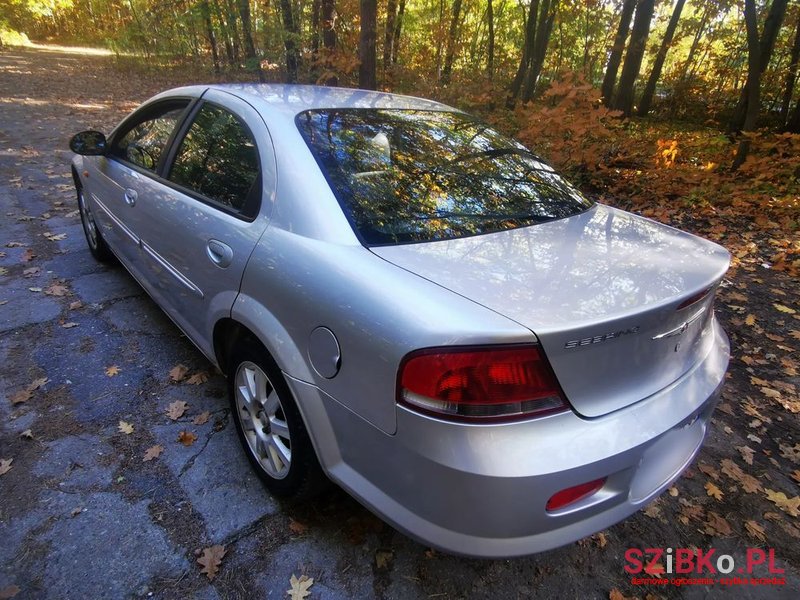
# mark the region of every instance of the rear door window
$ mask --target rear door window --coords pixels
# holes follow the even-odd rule
[[[242,121],[226,109],[206,102],[199,111],[181,142],[168,175],[170,181],[207,199],[234,213],[252,217],[257,213],[259,197],[260,165],[257,145],[250,131]]]

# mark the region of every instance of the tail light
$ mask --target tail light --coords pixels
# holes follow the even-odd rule
[[[410,353],[401,364],[398,376],[398,402],[416,409],[457,420],[478,421],[514,420],[540,416],[566,410],[568,406],[559,385],[539,346],[500,346],[496,347],[433,348]]]

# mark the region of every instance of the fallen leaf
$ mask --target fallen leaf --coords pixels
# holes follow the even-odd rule
[[[227,551],[223,545],[214,545],[204,549],[201,557],[196,561],[202,566],[201,573],[205,573],[210,581],[214,579],[218,572],[221,562]]]
[[[34,437],[31,429],[27,429],[20,434],[20,437],[26,439],[33,439]]]
[[[714,483],[710,482],[706,482],[704,487],[705,487],[708,496],[711,496],[720,501],[723,499],[723,493]]]
[[[22,262],[29,262],[35,258],[36,258],[36,256],[32,250],[31,248],[27,248],[23,254],[21,258]]]
[[[788,314],[795,314],[796,312],[795,310],[784,305],[776,303],[773,303],[773,306],[779,311]]]
[[[659,506],[655,503],[651,503],[644,511],[645,515],[651,518],[659,518],[661,515],[661,510]]]
[[[14,585],[10,585],[0,590],[0,600],[9,600],[17,595],[21,590],[18,586]]]
[[[105,370],[105,374],[109,377],[113,377],[119,374],[120,370],[118,366],[114,365],[110,366],[108,366]]]
[[[198,425],[202,425],[206,423],[210,418],[210,411],[205,411],[197,416],[192,420],[193,424]]]
[[[673,497],[677,497],[679,495],[679,491],[675,486],[671,486],[668,490],[669,495]]]
[[[182,443],[185,446],[190,446],[196,441],[197,437],[193,432],[183,430],[179,433],[178,437],[178,441]]]
[[[767,499],[774,503],[779,508],[788,514],[794,517],[800,516],[800,496],[796,496],[793,498],[788,498],[784,492],[777,492],[768,488],[765,491]]]
[[[698,469],[702,472],[710,477],[716,481],[720,480],[719,474],[716,469],[702,462],[698,464]]]
[[[189,377],[185,382],[191,385],[198,385],[204,383],[208,381],[209,377],[208,373],[204,371],[198,371]]]
[[[32,396],[32,392],[28,389],[22,389],[13,394],[10,398],[10,401],[12,405],[20,404],[28,401]]]
[[[159,445],[155,445],[147,449],[144,455],[143,462],[151,461],[159,457],[159,456],[164,450],[163,446]]]
[[[129,435],[134,432],[134,427],[129,423],[120,419],[118,427],[119,431],[124,434]]]
[[[167,416],[174,421],[180,418],[186,411],[189,405],[184,401],[179,400],[170,404],[166,412]]]
[[[745,523],[745,528],[750,535],[754,538],[764,542],[766,541],[766,537],[764,528],[756,522],[752,520],[747,520]]]
[[[43,377],[33,380],[27,387],[27,389],[32,392],[46,385],[49,381],[48,377]]]
[[[24,247],[26,245],[20,242],[12,241],[5,244],[5,247],[10,248],[20,247]]]
[[[800,470],[795,470],[792,474],[791,472],[791,476],[795,481],[800,482]]]
[[[755,316],[752,314],[748,314],[745,320],[745,324],[752,327],[755,324],[756,320]]]
[[[740,467],[733,461],[729,459],[723,459],[721,462],[721,467],[722,473],[726,475],[735,481],[737,481],[743,477],[744,473]]]
[[[606,534],[603,532],[598,532],[591,537],[596,541],[599,548],[604,548],[608,542]]]
[[[78,301],[71,302],[69,305],[69,309],[72,310],[76,310],[82,308],[83,304],[80,300],[76,300]]]
[[[73,518],[83,512],[83,507],[76,507],[70,513]]]
[[[188,372],[188,368],[182,364],[178,364],[170,370],[169,375],[170,379],[175,382],[179,382],[183,380]]]
[[[755,451],[748,446],[735,447],[740,453],[744,461],[749,465],[753,465],[753,459]]]
[[[635,600],[634,597],[628,597],[626,596],[616,588],[613,588],[609,593],[609,600]]]
[[[40,287],[28,287],[29,291],[36,293],[42,292],[42,288]]]
[[[763,516],[766,519],[773,522],[779,522],[783,520],[783,518],[779,513],[771,512],[765,512]]]
[[[54,284],[44,290],[44,294],[59,297],[65,296],[69,293],[69,289],[65,286],[58,284]]]
[[[74,322],[69,322],[62,324],[62,328],[68,329],[73,328],[78,326],[78,323]]]
[[[290,518],[290,521],[288,527],[291,532],[296,535],[302,535],[306,533],[308,529],[308,525]]]
[[[728,522],[723,517],[712,511],[707,512],[707,518],[705,524],[704,531],[709,535],[715,536],[720,535],[724,536],[732,534],[732,530]]]
[[[41,271],[40,267],[30,267],[28,268],[23,270],[23,276],[26,278],[30,278],[35,276],[39,274]]]
[[[291,600],[302,600],[310,595],[309,588],[314,584],[314,579],[310,578],[303,574],[299,579],[293,574],[290,579],[291,588],[285,592],[290,596]]]
[[[376,568],[381,569],[387,568],[393,559],[393,552],[384,550],[378,550],[375,555]]]
[[[50,232],[48,232],[41,235],[45,236],[44,237],[50,241],[60,241],[66,239],[67,235],[64,233],[58,234],[54,234]]]
[[[780,452],[781,456],[790,460],[796,464],[800,464],[800,443],[796,443],[793,447],[789,446],[786,444],[780,444]]]
[[[8,459],[0,459],[0,475],[4,475],[11,470],[13,461],[13,457]]]

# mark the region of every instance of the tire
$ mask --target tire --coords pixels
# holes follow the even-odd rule
[[[276,363],[260,344],[249,340],[236,343],[230,365],[228,380],[231,409],[239,438],[249,461],[269,491],[275,496],[287,498],[304,499],[314,496],[325,487],[326,478],[322,471],[297,405]]]
[[[80,184],[76,184],[76,190],[78,206],[84,233],[87,241],[87,244],[92,255],[98,262],[107,263],[114,261],[114,255],[103,238],[91,212],[91,209],[85,201],[83,188]]]

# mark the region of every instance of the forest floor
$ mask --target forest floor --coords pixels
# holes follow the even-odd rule
[[[797,280],[788,271],[772,268],[777,246],[798,248],[792,227],[729,210],[674,211],[655,193],[652,205],[620,199],[621,204],[718,240],[736,257],[716,302],[718,314],[731,339],[732,355],[727,384],[699,459],[669,491],[641,512],[608,530],[551,552],[514,560],[469,560],[431,551],[384,524],[336,488],[310,503],[294,505],[274,501],[251,474],[228,416],[224,381],[121,268],[96,265],[87,250],[75,205],[67,144],[70,134],[88,127],[107,131],[143,99],[162,89],[190,82],[194,76],[185,70],[132,69],[103,54],[41,47],[0,51],[0,437],[0,598],[198,597],[203,598],[285,597],[292,576],[313,578],[310,598],[644,598],[700,597],[796,598],[800,584],[800,457],[797,347],[800,343],[800,300]],[[770,551],[786,585],[764,585],[651,586],[634,585],[625,570],[625,550],[632,548],[692,548],[734,556],[738,578],[750,548]],[[203,548],[222,543],[227,551],[212,582],[197,561]],[[186,401],[189,411],[172,421],[164,412],[175,401]],[[773,578],[766,564],[755,567],[751,577]],[[145,453],[156,445],[164,448],[160,456],[145,462]],[[198,438],[187,446],[176,441],[184,430]],[[189,370],[174,380],[169,373],[180,364]]]

